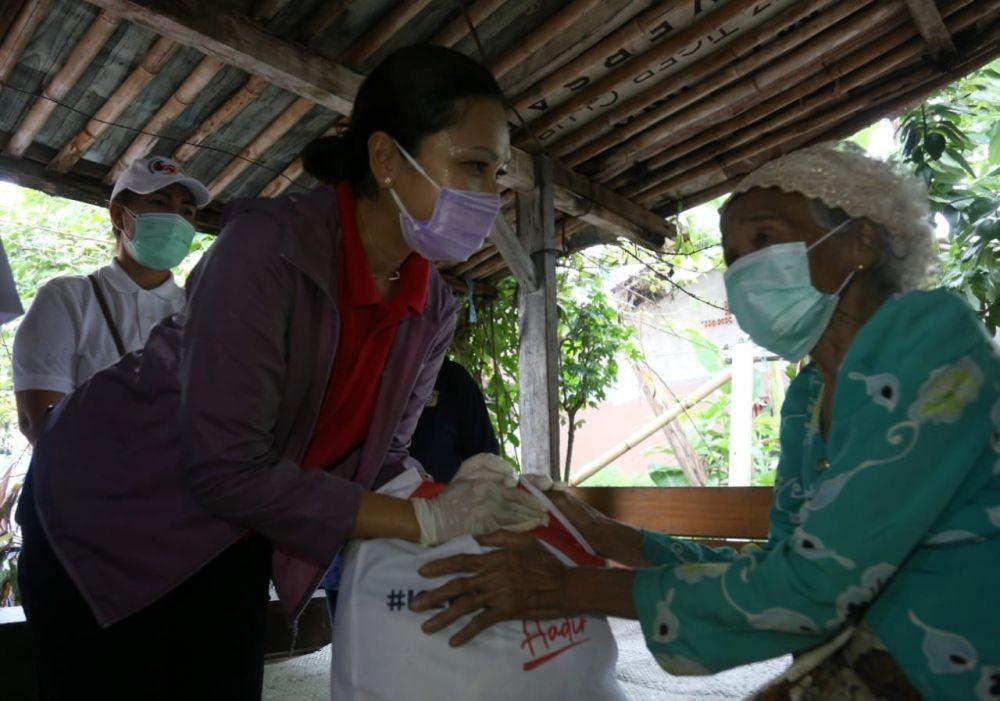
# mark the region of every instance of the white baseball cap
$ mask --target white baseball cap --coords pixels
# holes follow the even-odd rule
[[[164,157],[151,157],[133,161],[121,174],[115,183],[111,197],[112,202],[122,190],[126,190],[144,195],[158,191],[174,183],[178,183],[185,187],[192,195],[198,209],[209,203],[213,198],[208,189],[198,180],[186,174],[177,162]]]

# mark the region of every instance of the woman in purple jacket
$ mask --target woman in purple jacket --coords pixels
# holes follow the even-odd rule
[[[406,448],[451,340],[456,303],[430,261],[465,260],[482,245],[500,208],[497,179],[511,152],[500,90],[489,71],[459,53],[439,47],[409,47],[390,55],[361,86],[347,133],[315,142],[305,152],[307,170],[332,187],[273,200],[245,199],[227,204],[219,238],[190,279],[186,310],[156,326],[145,348],[97,375],[52,410],[39,440],[18,516],[24,535],[20,580],[26,613],[35,637],[42,698],[257,699],[261,694],[264,614],[270,577],[291,618],[301,611],[333,557],[348,538],[395,537],[432,544],[466,533],[530,529],[546,520],[540,504],[504,484],[506,476],[460,475],[438,498],[407,502],[371,492],[413,462]]]

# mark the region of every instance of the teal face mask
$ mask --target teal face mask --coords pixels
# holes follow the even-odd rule
[[[740,326],[755,343],[789,361],[798,361],[813,349],[827,327],[839,301],[839,296],[853,278],[854,270],[833,294],[822,293],[812,285],[807,252],[850,224],[852,220],[847,220],[830,231],[808,248],[803,242],[776,244],[743,257],[730,266],[724,276],[730,310]]]
[[[135,220],[134,238],[130,239],[126,236],[125,241],[126,248],[134,260],[144,267],[153,270],[169,270],[179,265],[189,252],[195,231],[191,224],[177,213],[137,213],[125,209]]]

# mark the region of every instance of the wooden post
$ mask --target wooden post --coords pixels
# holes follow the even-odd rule
[[[729,486],[749,486],[751,482],[752,414],[753,402],[754,346],[749,343],[738,343],[733,346],[732,355],[732,384],[730,410],[729,465]]]
[[[522,472],[530,474],[548,474],[558,479],[560,463],[558,405],[559,358],[557,323],[554,223],[553,168],[548,156],[538,153],[535,157],[535,188],[530,192],[517,194],[517,224],[520,241],[533,260],[536,285],[534,291],[521,285],[519,293],[520,345],[519,369],[520,373],[520,427]]]

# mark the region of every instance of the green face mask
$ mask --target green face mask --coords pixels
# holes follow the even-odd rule
[[[177,213],[137,213],[125,208],[135,221],[134,235],[132,239],[125,237],[125,244],[129,253],[135,261],[144,267],[153,270],[169,270],[179,265],[189,252],[195,231],[191,224]]]

